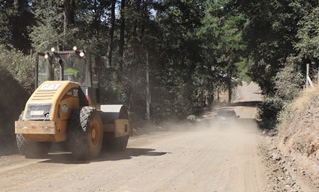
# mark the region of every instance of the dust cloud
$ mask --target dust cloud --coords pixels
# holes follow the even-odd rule
[[[0,115],[0,156],[4,155],[17,153],[17,150],[14,129],[14,121],[18,120],[18,118],[24,108],[26,102],[29,97],[29,95],[10,74],[5,68],[1,67],[0,70],[0,109],[1,107]]]
[[[183,121],[176,121],[172,120],[163,122],[156,126],[148,126],[147,128],[149,131],[145,134],[155,132],[178,132],[188,134],[192,132],[201,132],[209,134],[215,134],[228,135],[229,138],[241,136],[241,137],[245,137],[248,133],[257,134],[262,133],[258,126],[256,119],[257,112],[256,103],[252,102],[253,103],[236,103],[227,107],[227,108],[234,109],[239,118],[230,121],[222,122],[218,121],[215,116],[217,112],[214,110],[206,112],[205,114],[197,119],[198,120],[193,122]]]
[[[213,110],[207,112],[203,115],[198,118],[195,122],[190,122],[186,121],[182,122],[172,121],[167,121],[163,122],[157,126],[150,128],[153,131],[157,131],[178,132],[187,134],[191,132],[191,133],[196,134],[197,131],[201,134],[216,134],[222,137],[226,137],[226,139],[235,140],[239,142],[245,142],[246,139],[256,138],[256,134],[261,134],[256,118],[258,113],[258,105],[260,105],[262,101],[262,97],[260,89],[257,84],[253,83],[249,83],[243,82],[241,86],[237,87],[233,103],[226,105],[221,103],[220,106],[215,106]],[[215,117],[217,108],[226,107],[234,110],[239,117],[235,120],[230,122],[219,122]]]

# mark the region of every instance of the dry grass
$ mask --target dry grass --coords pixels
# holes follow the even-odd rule
[[[313,88],[305,89],[305,90],[301,92],[300,96],[293,102],[293,106],[295,109],[296,110],[300,110],[302,111],[309,107],[312,101],[315,97],[318,97],[319,93],[319,87],[317,86],[316,86]]]
[[[307,172],[310,179],[314,181],[318,181],[319,177],[318,178],[319,164],[318,165],[319,157],[319,87],[314,87],[314,88],[303,91],[297,99],[286,108],[281,115],[282,120],[279,126],[279,133],[277,139],[277,148],[281,151],[283,155],[287,156],[293,160],[298,169]]]
[[[308,89],[302,92],[299,97],[284,110],[281,115],[281,124],[277,126],[279,130],[278,141],[278,146],[282,151],[290,154],[294,153],[298,153],[309,157],[316,156],[317,152],[319,148],[319,87],[317,86],[311,89]]]

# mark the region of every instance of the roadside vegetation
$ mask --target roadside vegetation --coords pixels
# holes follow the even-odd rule
[[[280,122],[277,127],[279,139],[278,138],[279,145],[283,149],[284,153],[289,154],[295,154],[308,157],[313,160],[317,161],[319,158],[319,143],[318,139],[319,131],[319,127],[318,122],[319,118],[318,114],[319,110],[319,105],[318,101],[319,97],[318,90],[319,92],[319,88],[317,85],[316,87],[307,89],[301,92],[300,96],[291,103],[287,105],[280,115]]]
[[[202,0],[180,1],[133,1],[129,0],[89,1],[76,1],[70,0],[56,1],[23,0],[19,1],[12,0],[0,2],[0,51],[0,63],[21,85],[30,94],[34,89],[33,79],[34,59],[36,51],[47,51],[54,47],[59,50],[71,49],[75,45],[80,49],[89,49],[105,57],[105,64],[102,87],[103,101],[107,103],[125,103],[137,120],[144,121],[146,110],[146,73],[149,74],[151,122],[156,123],[169,119],[184,119],[200,115],[204,110],[211,109],[217,101],[220,92],[227,92],[231,103],[234,88],[242,81],[254,81],[261,87],[265,100],[260,107],[259,119],[264,129],[273,129],[280,122],[278,118],[282,111],[302,90],[306,77],[306,64],[310,64],[310,79],[317,79],[318,53],[318,1],[282,0],[240,1],[226,0],[210,1]]]
[[[309,78],[316,82],[319,78],[318,74],[319,58],[319,0],[252,0],[248,1],[234,0],[181,0],[177,1],[163,0],[97,0],[93,1],[57,0],[7,0],[0,3],[0,146],[12,153],[15,149],[14,122],[22,111],[27,99],[34,90],[34,67],[35,53],[48,51],[53,47],[58,50],[70,50],[74,46],[96,52],[105,58],[101,85],[102,101],[107,104],[120,103],[127,105],[132,116],[137,130],[146,124],[158,128],[161,122],[167,123],[182,120],[193,122],[206,110],[211,110],[219,100],[220,93],[226,94],[228,102],[232,101],[237,86],[243,81],[256,83],[260,86],[264,100],[259,106],[258,120],[260,127],[275,136],[270,139],[276,145],[268,145],[272,154],[275,149],[283,156],[270,155],[272,159],[278,160],[285,176],[291,180],[286,168],[294,167],[291,173],[299,172],[313,181],[318,181],[319,139],[319,103],[318,84],[314,88],[305,90],[306,74],[306,67],[309,63]],[[150,119],[146,119],[147,101],[150,105]],[[149,97],[146,96],[146,87],[149,82]],[[289,161],[281,157],[288,157]]]
[[[149,76],[151,122],[156,123],[169,119],[186,119],[189,115],[198,116],[205,110],[210,109],[217,100],[218,93],[229,90],[232,97],[232,88],[236,87],[241,78],[250,79],[246,74],[245,58],[241,56],[245,46],[242,40],[242,27],[245,20],[244,15],[240,13],[233,2],[227,1],[210,2],[193,0],[189,1],[131,1],[127,0],[115,1],[51,1],[23,0],[0,2],[0,31],[2,35],[0,39],[1,48],[0,65],[8,68],[8,72],[31,94],[34,89],[33,79],[34,61],[35,53],[50,50],[52,46],[59,50],[71,49],[75,45],[80,49],[89,49],[105,57],[105,65],[103,70],[102,93],[102,99],[104,103],[123,103],[127,105],[136,121],[145,122],[146,104],[146,72]]]

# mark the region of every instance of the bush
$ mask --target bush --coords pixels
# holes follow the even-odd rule
[[[304,79],[305,79],[301,73],[300,74],[300,69],[296,69],[298,68],[290,61],[290,63],[288,59],[286,66],[279,71],[276,76],[275,83],[276,93],[276,97],[283,99],[283,100],[288,102],[292,101],[295,97],[297,97],[302,89],[302,87],[304,84]]]
[[[6,76],[12,75],[13,78],[17,80],[22,87],[30,93],[33,91],[34,87],[34,76],[35,62],[33,57],[28,55],[28,56],[25,55],[21,52],[13,49],[9,51],[2,46],[0,44],[0,66],[4,68],[9,72]]]
[[[259,120],[260,118],[262,128],[267,129],[272,129],[276,127],[283,119],[285,115],[289,116],[291,112],[288,103],[291,103],[299,94],[302,89],[302,86],[304,82],[304,79],[297,64],[294,62],[293,58],[288,58],[285,64],[285,67],[280,70],[277,74],[275,80],[275,88],[276,92],[274,97],[265,99],[261,106],[259,108]]]
[[[278,118],[280,113],[284,106],[284,101],[280,99],[276,98],[266,98],[263,102],[261,106],[259,108],[259,113],[258,115],[261,122],[261,127],[264,129],[271,129],[275,128],[276,124],[279,122]]]

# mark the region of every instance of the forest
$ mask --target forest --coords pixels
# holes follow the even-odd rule
[[[232,101],[233,89],[242,82],[256,82],[261,87],[265,100],[261,107],[260,118],[265,120],[274,119],[287,102],[293,101],[305,84],[306,64],[310,64],[310,79],[318,79],[319,37],[319,2],[314,0],[149,0],[30,0],[5,0],[0,2],[0,69],[6,69],[30,94],[34,89],[34,56],[36,52],[48,51],[52,47],[62,50],[70,50],[75,45],[82,49],[91,50],[105,57],[106,63],[101,89],[104,103],[125,103],[133,114],[142,119],[146,117],[146,102],[150,103],[150,120],[155,123],[170,118],[183,119],[190,115],[199,115],[204,109],[210,109],[218,100],[219,92],[228,92],[228,102]],[[147,81],[147,73],[149,77],[149,94],[146,90]],[[266,125],[272,127],[276,121]]]

